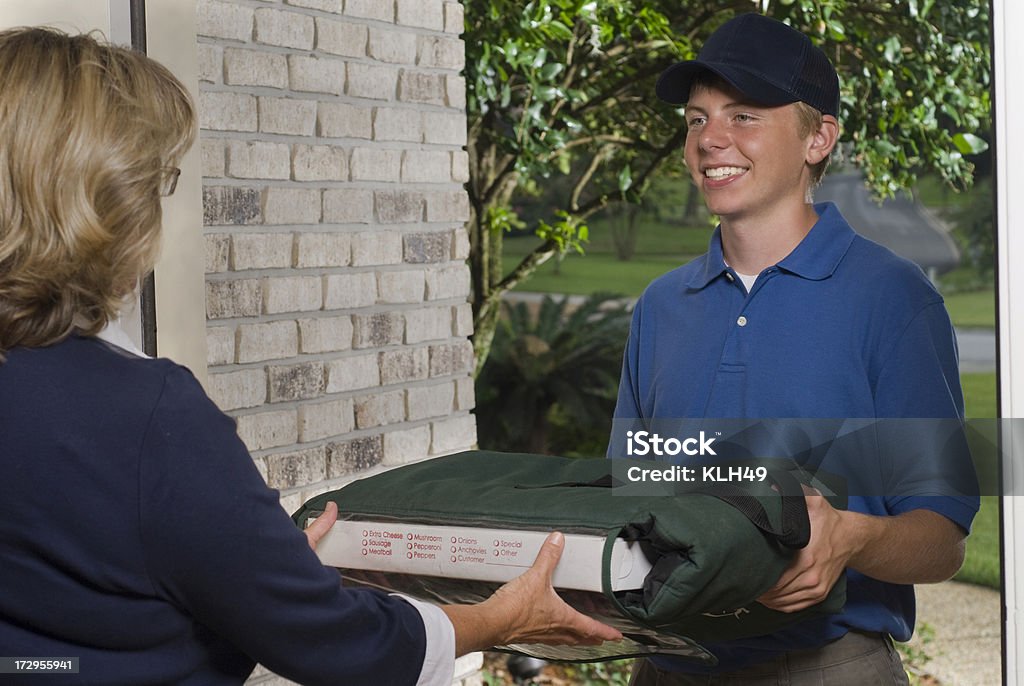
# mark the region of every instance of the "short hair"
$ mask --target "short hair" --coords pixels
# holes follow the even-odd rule
[[[71,35],[49,28],[19,28],[0,32],[0,319],[0,358],[14,346],[40,347],[58,342],[76,329],[89,336],[98,332],[116,315],[135,286],[153,268],[158,250],[161,218],[160,190],[162,181],[190,147],[196,135],[195,109],[186,88],[164,67],[141,53],[104,43],[90,35]]]
[[[798,121],[798,136],[804,139],[820,128],[823,120],[823,113],[807,103],[800,101],[795,102]],[[719,88],[724,86],[735,90],[735,87],[713,72],[706,71],[694,77],[691,88],[691,93],[701,89]],[[829,165],[831,153],[821,161],[810,167],[810,183],[809,190],[819,185]]]

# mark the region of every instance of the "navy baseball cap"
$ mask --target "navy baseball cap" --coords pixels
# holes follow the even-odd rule
[[[839,107],[839,81],[835,69],[822,50],[812,44],[807,36],[779,21],[756,13],[746,13],[727,21],[710,36],[694,60],[677,63],[663,72],[657,81],[656,95],[670,104],[685,104],[689,99],[691,86],[696,76],[703,72],[709,71],[719,76],[752,101],[767,105],[779,105],[802,101],[823,113],[838,117]]]

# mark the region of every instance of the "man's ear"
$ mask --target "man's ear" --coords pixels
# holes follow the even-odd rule
[[[837,119],[831,115],[823,115],[821,125],[812,135],[806,158],[806,162],[812,166],[827,158],[835,146],[839,135],[839,125]]]

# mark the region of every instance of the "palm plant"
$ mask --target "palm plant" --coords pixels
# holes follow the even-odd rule
[[[499,450],[547,453],[556,447],[560,453],[574,452],[572,446],[552,435],[553,427],[566,426],[574,436],[597,435],[604,441],[610,429],[623,351],[628,333],[630,314],[626,305],[611,294],[593,294],[576,307],[565,297],[556,299],[546,295],[538,309],[522,302],[505,306],[505,311],[496,333],[491,354],[476,382],[478,428],[482,447]]]

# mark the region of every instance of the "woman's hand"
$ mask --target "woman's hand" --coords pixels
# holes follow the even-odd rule
[[[338,507],[335,502],[330,501],[326,504],[324,512],[306,527],[305,531],[310,547],[315,551],[320,540],[332,527],[337,519],[338,515]]]
[[[564,548],[564,538],[561,533],[553,532],[542,546],[532,567],[523,574],[499,588],[490,598],[474,606],[447,606],[443,608],[455,626],[457,655],[498,645],[517,643],[534,643],[572,645],[598,645],[605,641],[621,640],[622,636],[619,631],[574,610],[558,596],[551,584],[552,575]]]

